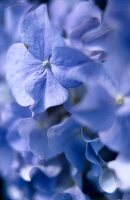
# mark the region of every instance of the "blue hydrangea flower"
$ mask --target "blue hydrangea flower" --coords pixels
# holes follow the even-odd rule
[[[18,103],[23,106],[32,106],[33,111],[37,112],[41,112],[50,107],[62,104],[67,100],[68,96],[68,92],[66,88],[76,86],[80,83],[69,76],[67,76],[67,72],[70,68],[80,66],[85,66],[91,60],[81,52],[77,50],[63,46],[64,44],[63,40],[56,29],[51,24],[47,15],[46,6],[42,5],[37,9],[29,13],[25,18],[23,23],[22,34],[23,35],[22,39],[24,44],[21,43],[13,45],[10,49],[8,53],[7,60],[7,79],[10,87]]]
[[[125,26],[115,26],[114,29],[109,24],[111,31],[106,39],[107,43],[108,43],[107,48],[108,57],[106,61],[103,65],[103,68],[105,72],[102,78],[102,80],[98,81],[88,86],[86,82],[86,87],[88,87],[88,92],[84,98],[81,103],[74,108],[74,115],[80,122],[96,131],[104,131],[111,127],[116,119],[119,117],[123,117],[129,114],[129,105],[130,103],[129,98],[129,94],[130,88],[128,83],[130,75],[129,64],[129,58],[127,50],[130,48],[129,42],[127,45],[126,40],[128,39],[128,35],[123,31]],[[127,22],[127,18],[125,18],[124,22]],[[103,37],[101,37],[101,38],[103,42]],[[112,43],[114,46],[112,49]]]
[[[129,138],[130,130],[129,132],[130,104],[130,98],[129,94],[130,90],[129,83],[130,76],[129,61],[130,61],[128,53],[130,48],[129,41],[129,28],[124,33],[124,26],[126,27],[127,21],[128,23],[129,18],[126,14],[127,7],[125,5],[122,10],[122,4],[119,4],[118,11],[114,6],[116,2],[112,1],[109,6],[105,16],[104,23],[108,24],[111,31],[109,33],[106,38],[107,46],[105,43],[104,47],[106,48],[108,55],[107,59],[103,66],[106,72],[106,75],[101,84],[99,88],[95,85],[98,90],[97,96],[92,87],[90,89],[90,93],[88,93],[88,98],[86,95],[86,101],[84,98],[84,103],[87,103],[87,99],[91,98],[95,98],[95,104],[93,104],[93,107],[98,114],[98,119],[96,119],[96,114],[92,119],[88,119],[91,123],[95,123],[91,121],[95,119],[98,124],[93,126],[97,127],[97,131],[100,131],[99,134],[101,141],[111,149],[115,151],[123,154],[129,157],[129,150],[128,152],[130,142]],[[102,34],[100,39],[97,37],[99,44],[105,39]],[[104,91],[103,93],[99,93],[101,86]],[[121,22],[118,17],[120,15],[122,19]],[[100,33],[103,33],[103,29],[100,29]],[[103,105],[105,106],[103,110]],[[92,110],[90,109],[90,110],[92,114]],[[99,117],[103,117],[102,119]]]
[[[130,0],[118,1],[118,7],[116,0],[108,1],[106,10],[102,13],[93,0],[86,1],[76,0],[52,0],[51,4],[46,5],[42,5],[37,8],[30,6],[26,0],[19,4],[17,0],[10,0],[9,3],[15,2],[16,3],[6,8],[7,2],[0,4],[0,58],[1,66],[5,64],[5,54],[9,45],[15,42],[20,42],[11,46],[7,54],[6,67],[6,77],[11,93],[9,102],[3,100],[6,95],[1,92],[1,84],[6,82],[4,72],[0,78],[0,120],[0,183],[2,178],[5,184],[7,196],[6,200],[21,200],[25,199],[34,200],[76,200],[105,199],[109,200],[118,199],[128,200],[130,188],[130,155],[129,151],[130,141],[130,133],[129,129],[130,115],[130,69],[129,65],[130,61],[130,30],[129,22],[130,20],[129,9]],[[0,75],[2,71],[0,68]]]

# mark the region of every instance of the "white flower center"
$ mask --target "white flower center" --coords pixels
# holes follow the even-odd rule
[[[44,62],[42,63],[45,68],[51,68],[51,65],[49,60],[44,60],[46,61],[42,61]]]
[[[116,99],[116,103],[119,105],[123,105],[125,101],[125,100],[124,96],[120,95],[118,95]]]

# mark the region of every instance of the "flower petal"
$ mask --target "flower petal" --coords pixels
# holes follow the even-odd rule
[[[77,3],[72,11],[68,16],[66,22],[65,27],[67,32],[69,36],[69,37],[74,38],[80,39],[80,38],[85,32],[89,31],[94,28],[95,28],[100,24],[101,18],[101,11],[95,5],[92,1],[88,1],[86,2],[82,1]]]
[[[57,125],[53,126],[49,128],[47,134],[48,138],[48,142],[49,148],[53,150],[56,154],[62,153],[65,149],[67,146],[67,145],[74,136],[79,129],[80,131],[80,127],[71,117],[65,120],[61,123]]]
[[[56,66],[57,66],[62,69],[65,69],[71,67],[69,68],[84,64],[89,61],[91,60],[84,54],[80,51],[69,47],[56,47],[53,52],[52,58],[51,59],[51,63]]]
[[[32,111],[37,112],[42,112],[46,110],[48,108],[54,106],[60,105],[62,104],[67,100],[68,96],[68,91],[61,85],[60,84],[57,80],[54,75],[51,71],[51,70],[48,69],[46,73],[46,80],[41,98],[38,103],[34,104],[32,107]]]
[[[75,137],[73,137],[73,140],[72,138],[65,149],[65,153],[66,157],[72,165],[73,166],[77,168],[78,170],[82,171],[84,167],[86,158],[85,157],[85,145],[86,147],[85,143],[80,136],[81,136],[79,133],[79,135],[75,135]]]
[[[79,85],[81,83],[75,79],[77,78],[71,77],[73,78],[69,77],[69,74],[68,74],[70,70],[77,70],[75,69],[78,65],[79,67],[91,61],[87,56],[80,51],[72,48],[66,47],[58,47],[54,49],[53,54],[51,60],[52,66],[52,70],[57,79],[58,79],[63,86],[68,87],[75,87]]]
[[[129,154],[128,149],[130,144],[129,135],[129,116],[125,117],[118,118],[117,119],[114,123],[110,129],[104,131],[99,133],[100,139],[102,142],[103,143],[111,149],[117,152],[123,152],[127,154]]]
[[[32,152],[42,160],[46,160],[52,158],[54,156],[55,156],[53,152],[53,151],[50,150],[50,152],[48,148],[47,135],[46,130],[43,129],[43,130],[34,129],[30,134],[30,147]]]
[[[34,103],[34,100],[30,97],[25,88],[25,83],[26,79],[30,76],[31,72],[31,70],[33,71],[34,70],[36,66],[40,64],[40,61],[36,59],[28,52],[26,48],[23,44],[19,43],[12,46],[9,50],[7,56],[6,68],[6,72],[7,80],[14,96],[19,104],[23,106],[28,106]],[[32,80],[32,86],[34,81],[36,80]],[[27,83],[26,86],[27,88]]]
[[[115,114],[115,104],[114,100],[101,85],[97,84],[98,85],[88,86],[88,90],[87,93],[81,101],[80,103],[75,106],[71,108],[70,107],[70,112],[73,113],[73,116],[75,120],[76,120],[86,127],[87,126],[93,130],[94,131],[104,130],[109,128],[112,124],[114,120]]]
[[[33,104],[34,102],[39,100],[42,94],[41,92],[42,92],[44,85],[45,79],[45,75],[44,70],[45,72],[44,66],[43,66],[41,61],[37,59],[28,51],[24,45],[19,43],[20,44],[16,44],[11,47],[8,53],[6,67],[7,80],[14,96],[19,104],[23,106],[28,106]]]
[[[33,55],[39,59],[44,60],[45,60],[51,57],[52,51],[55,46],[60,45],[60,46],[64,44],[63,40],[60,36],[59,33],[56,28],[52,25],[50,21],[47,13],[47,9],[46,5],[41,5],[36,9],[28,13],[25,18],[23,22],[22,29],[22,41],[27,45],[29,50]]]

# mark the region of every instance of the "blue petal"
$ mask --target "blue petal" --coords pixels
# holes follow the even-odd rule
[[[4,124],[4,125],[8,127],[9,130],[10,126],[12,126],[12,123],[14,123],[14,121],[22,118],[29,117],[31,116],[31,110],[30,112],[29,108],[22,107],[15,103],[10,103],[12,104],[7,104],[4,108],[1,113],[1,117],[2,121]]]
[[[18,122],[20,121],[16,121],[10,128],[9,133],[8,131],[7,138],[8,142],[13,149],[17,151],[23,152],[24,150],[24,152],[29,150],[29,144],[27,139],[25,139],[21,138],[18,132]]]
[[[79,122],[83,125],[88,127],[95,131],[104,130],[108,129],[112,124],[114,120],[115,116],[115,102],[114,100],[101,85],[97,84],[96,86],[92,85],[88,87],[88,89],[87,93],[84,97],[82,101],[71,109],[69,110],[73,113],[73,117]]]
[[[80,136],[81,136],[80,133],[79,135],[75,135],[75,137],[71,140],[70,141],[65,149],[65,153],[66,157],[74,167],[78,168],[77,169],[82,171],[84,167],[85,163],[85,143]]]
[[[99,47],[98,48],[100,47],[102,49],[107,50],[108,44],[109,44],[109,40],[108,39],[110,35],[111,37],[112,29],[112,28],[107,25],[104,23],[105,24],[100,24],[102,25],[97,28],[83,35],[85,36],[82,37],[82,41],[86,46],[86,47],[91,49],[91,47],[97,47],[95,48]]]
[[[101,18],[101,11],[95,5],[92,1],[83,2],[85,1],[81,2],[78,2],[68,16],[66,22],[65,27],[67,32],[69,36],[70,37],[76,39],[80,39],[80,38],[85,32],[89,31],[94,28],[95,28],[100,24]]]
[[[65,120],[60,124],[53,126],[50,128],[49,128],[47,133],[48,139],[48,143],[50,150],[51,148],[54,153],[55,151],[55,154],[58,154],[63,152],[67,146],[67,145],[70,141],[74,139],[74,134],[75,136],[76,132],[80,130],[80,127],[71,117]]]
[[[81,24],[77,27],[71,32],[69,37],[72,39],[76,40],[80,40],[85,33],[94,29],[98,27],[99,25],[100,24],[98,19],[93,17],[90,19],[88,19]]]
[[[39,60],[36,59],[29,53],[24,45],[19,43],[14,45],[9,49],[7,57],[6,70],[6,72],[7,80],[14,96],[19,104],[23,106],[28,106],[34,103],[34,100],[28,94],[25,88],[25,82],[27,78],[31,75],[31,70],[35,72],[36,73],[36,71],[38,70],[34,70],[37,65],[41,64]],[[36,74],[35,75],[33,78],[36,78],[36,79],[32,80],[32,86],[29,83],[29,86],[32,87],[33,87],[33,83],[34,85],[36,80],[37,81],[37,77],[38,75]],[[26,84],[27,90],[29,90],[28,86],[28,84]],[[40,75],[41,77],[41,74]]]
[[[54,156],[55,154],[56,153],[50,150],[52,149],[49,149],[48,145],[47,130],[40,126],[40,122],[35,120],[32,118],[25,118],[27,119],[22,119],[19,124],[19,133],[23,140],[27,140],[27,142],[29,142],[30,149],[35,155],[39,157],[39,159],[45,160],[50,158]]]
[[[19,121],[18,129],[19,133],[19,134],[22,138],[27,140],[28,138],[29,140],[30,134],[37,126],[35,119],[34,121],[33,118],[30,117],[30,118],[23,119]]]
[[[43,160],[47,160],[55,156],[55,152],[51,151],[48,147],[47,132],[47,131],[43,129],[43,130],[34,129],[30,134],[30,146],[31,150],[35,155],[39,157],[39,159]]]
[[[130,132],[129,125],[129,116],[127,116],[125,117],[117,118],[116,120],[110,129],[107,130],[99,133],[100,139],[103,143],[111,149],[117,152],[123,152],[129,155],[129,153],[128,149],[130,144],[129,133]]]
[[[56,47],[53,52],[52,58],[51,59],[51,63],[56,66],[57,66],[62,69],[70,68],[73,67],[84,64],[89,61],[91,60],[84,54],[80,51],[69,47]]]
[[[48,69],[46,72],[46,81],[44,86],[42,95],[40,99],[37,103],[32,106],[32,110],[37,113],[39,112],[43,112],[44,111],[48,108],[54,106],[60,105],[64,103],[67,100],[68,96],[68,92],[57,80],[54,75],[51,71],[51,70]]]
[[[95,139],[87,142],[86,149],[86,153],[85,153],[87,160],[91,162],[93,165],[92,171],[93,175],[99,176],[101,172],[102,168],[100,167],[105,164],[104,163],[100,157],[99,154],[99,152],[103,146],[99,140],[98,138]]]
[[[22,41],[27,45],[29,50],[33,55],[39,59],[44,60],[48,59],[51,57],[52,51],[57,45],[63,45],[64,43],[57,30],[51,23],[48,16],[47,12],[47,8],[46,5],[41,5],[36,9],[28,13],[25,18],[23,22],[22,29]]]
[[[103,69],[102,64],[101,64],[97,62],[91,61],[87,63],[82,65],[76,66],[74,69],[73,67],[69,69],[65,70],[57,69],[57,73],[55,68],[55,73],[58,78],[60,78],[61,84],[65,86],[66,87],[73,88],[78,86],[82,83],[86,85],[88,82],[93,83],[96,79],[96,81],[100,79],[103,75]],[[59,76],[61,72],[61,74],[63,75]]]
[[[76,70],[76,67],[79,66],[79,67],[86,64],[86,63],[90,62],[90,59],[84,54],[80,51],[72,48],[66,47],[58,47],[54,49],[53,54],[51,60],[52,66],[52,70],[57,79],[58,79],[63,86],[68,87],[74,87],[79,85],[81,83],[75,79],[77,78],[72,77],[71,79],[71,75],[68,74],[71,69]]]
[[[63,29],[63,26],[65,22],[67,14],[69,13],[72,6],[73,2],[68,1],[70,0],[65,1],[67,0],[53,0],[55,1],[51,1],[49,7],[49,11],[51,19],[55,26],[59,28],[59,29]],[[55,11],[58,9],[58,12]]]

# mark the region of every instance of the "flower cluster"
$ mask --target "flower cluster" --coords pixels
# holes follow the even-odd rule
[[[130,0],[109,0],[104,11],[100,9],[97,5],[94,0],[52,0],[47,3],[42,4],[37,2],[33,3],[25,1],[11,0],[0,2],[0,118],[0,172],[1,192],[2,200],[120,200],[130,200],[130,155],[129,151],[130,143],[130,58],[129,54],[130,50],[130,16],[129,12]]]

